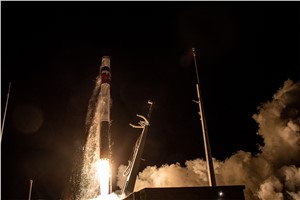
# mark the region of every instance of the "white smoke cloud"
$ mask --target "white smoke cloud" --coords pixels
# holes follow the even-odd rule
[[[278,170],[276,174],[271,176],[261,184],[260,189],[258,193],[259,198],[264,200],[273,199],[290,199],[299,200],[300,198],[300,168],[293,165],[289,166],[285,166]]]
[[[249,152],[239,151],[229,158],[224,161],[213,160],[215,170],[217,185],[245,185],[245,198],[249,200],[255,199],[270,200],[291,199],[296,200],[300,200],[300,107],[300,83],[295,83],[288,79],[273,97],[272,101],[267,102],[258,107],[258,113],[253,116],[254,120],[258,123],[259,127],[258,133],[264,140],[264,145],[259,147],[261,152],[254,156]],[[208,185],[206,166],[206,162],[201,159],[197,159],[185,162],[186,167],[181,167],[178,163],[159,167],[153,166],[148,166],[138,175],[135,186],[135,192],[146,187],[172,187],[201,186]],[[125,166],[119,167],[119,176],[123,173]],[[123,184],[124,178],[117,183],[120,188]]]
[[[272,199],[277,200],[283,200],[283,194],[281,193],[283,186],[281,183],[276,177],[272,176],[265,180],[263,184],[260,185],[260,189],[258,193],[258,195],[259,199],[266,200]]]
[[[120,165],[118,169],[117,178],[116,176],[117,180],[116,185],[121,189],[126,179],[126,175],[125,177],[123,174],[126,169],[128,167],[124,165]]]
[[[245,195],[246,199],[253,199],[253,196],[255,196],[255,192],[259,189],[259,183],[265,179],[272,174],[272,168],[268,162],[260,156],[253,156],[248,152],[240,151],[235,154],[229,158],[225,160],[220,170],[216,177],[218,185],[246,185]]]
[[[298,191],[298,195],[299,195],[300,189],[300,168],[293,165],[291,166],[285,166],[282,168],[282,172],[285,178],[285,185],[289,192],[290,191]]]
[[[300,146],[300,138],[299,129],[300,119],[299,115],[300,107],[300,83],[294,83],[290,80],[287,80],[282,88],[279,89],[277,93],[273,96],[273,100],[262,105],[259,109],[259,113],[252,116],[259,125],[259,129],[258,133],[264,140],[264,146],[261,147],[262,155],[272,166],[279,168],[284,165],[289,165],[295,163],[299,164]]]

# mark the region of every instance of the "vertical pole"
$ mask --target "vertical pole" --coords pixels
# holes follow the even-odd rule
[[[30,184],[29,193],[28,200],[31,200],[31,194],[32,188],[33,180],[30,180]]]
[[[3,118],[1,130],[0,140],[0,144],[2,142],[2,138],[3,132],[5,121],[6,115],[8,104],[10,89],[11,85],[11,81],[9,84],[9,86],[7,96],[6,104]]]
[[[214,170],[212,158],[211,151],[207,129],[204,112],[203,104],[201,100],[200,92],[199,79],[197,66],[196,59],[195,49],[193,48],[192,47],[194,62],[196,71],[197,79],[197,83],[196,85],[198,100],[200,119],[202,127],[203,138],[204,142],[205,152],[206,157],[207,169],[209,184],[211,186],[216,186],[216,184]]]

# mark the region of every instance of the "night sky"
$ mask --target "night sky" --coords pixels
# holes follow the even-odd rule
[[[11,82],[11,89],[1,147],[1,199],[24,199],[28,197],[29,180],[34,179],[33,198],[59,199],[66,188],[73,164],[76,164],[76,153],[84,146],[85,132],[85,119],[89,102],[99,70],[102,55],[110,55],[112,75],[111,90],[112,101],[111,116],[112,122],[111,131],[113,143],[113,156],[115,168],[122,164],[126,165],[140,130],[130,128],[129,123],[137,124],[139,120],[135,114],[148,115],[147,101],[151,99],[154,103],[148,136],[145,146],[141,170],[147,166],[178,163],[205,156],[197,104],[192,101],[197,99],[196,86],[197,82],[191,49],[195,46],[202,96],[213,158],[224,160],[239,150],[249,151],[253,154],[259,153],[258,146],[263,140],[256,134],[258,126],[252,117],[260,104],[271,100],[274,93],[281,87],[286,80],[300,81],[300,2],[95,2],[36,2],[1,2],[1,120],[3,118],[9,82]]]

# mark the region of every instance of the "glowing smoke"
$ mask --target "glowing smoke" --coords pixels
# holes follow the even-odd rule
[[[76,181],[79,181],[78,192],[76,191],[75,199],[83,200],[90,199],[103,199],[108,200],[119,199],[117,195],[113,193],[109,195],[109,190],[110,168],[108,160],[99,160],[100,156],[100,145],[99,147],[100,140],[101,112],[99,112],[103,106],[102,92],[101,87],[101,76],[98,76],[96,80],[96,84],[91,98],[89,102],[88,111],[86,121],[87,133],[87,137],[83,152],[83,159],[81,168],[79,172],[80,178]],[[101,194],[101,196],[98,195]]]
[[[95,89],[94,87],[93,93],[89,101],[87,117],[86,118],[86,133],[87,135],[83,151],[78,153],[78,158],[76,158],[73,171],[70,180],[70,187],[67,192],[64,199],[74,199],[78,200],[85,199],[94,199],[98,196],[100,192],[100,188],[97,164],[99,164],[100,149],[99,145],[100,137],[99,133],[100,131],[100,112],[97,112],[100,110],[101,102],[99,99],[101,82],[101,78],[99,75],[96,80]]]
[[[96,80],[96,85],[89,103],[88,112],[86,120],[86,125],[88,129],[88,134],[84,148],[83,157],[83,163],[80,180],[79,197],[81,199],[90,199],[94,198],[99,195],[99,189],[100,187],[97,176],[97,162],[99,158],[100,147],[99,146],[100,137],[99,133],[100,129],[100,113],[96,111],[98,111],[101,105],[98,99],[100,91],[101,79],[99,75]]]
[[[258,133],[264,140],[264,145],[260,147],[261,152],[254,156],[250,152],[239,151],[229,158],[224,161],[214,160],[214,165],[216,177],[217,185],[246,185],[245,194],[246,199],[261,199],[266,200],[289,199],[300,200],[300,95],[300,83],[294,83],[290,80],[287,80],[274,96],[272,101],[265,103],[258,107],[258,113],[253,116],[254,120],[258,123],[259,127]],[[135,187],[135,192],[146,187],[172,187],[195,186],[201,186],[208,185],[205,160],[200,159],[190,161],[186,161],[186,167],[182,167],[178,164],[164,165],[159,168],[155,166],[147,166],[138,176]],[[125,180],[121,177],[125,167],[120,165],[118,175],[119,179],[117,184],[120,188]]]

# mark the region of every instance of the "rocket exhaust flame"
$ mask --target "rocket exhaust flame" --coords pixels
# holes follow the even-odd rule
[[[109,160],[103,159],[102,159],[97,162],[97,175],[100,185],[100,192],[101,196],[107,196],[109,193],[109,189],[110,173],[110,169]]]

